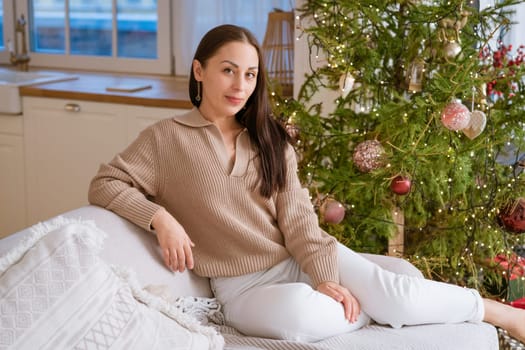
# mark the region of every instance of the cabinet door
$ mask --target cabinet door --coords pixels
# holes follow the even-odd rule
[[[113,104],[41,98],[24,98],[23,105],[26,142],[27,210],[29,225],[69,210],[88,204],[87,197],[89,183],[97,171],[101,163],[107,162],[127,145],[126,117],[118,113],[119,106]]]
[[[180,109],[158,108],[154,107],[132,106],[126,106],[126,114],[129,118],[128,121],[128,142],[132,142],[137,137],[140,132],[150,125],[160,120],[172,117],[176,115],[185,113],[189,111],[189,109]],[[124,109],[121,110],[123,113]]]
[[[23,136],[17,135],[4,134],[0,133],[0,193],[0,238],[20,230],[26,226],[25,207],[24,168],[24,151]]]

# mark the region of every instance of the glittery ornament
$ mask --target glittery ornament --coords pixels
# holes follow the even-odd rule
[[[479,110],[474,110],[470,116],[470,121],[466,128],[461,131],[470,139],[474,139],[482,133],[486,126],[486,117],[485,113]]]
[[[501,224],[504,228],[511,232],[516,233],[521,233],[525,232],[525,198],[519,198],[510,205],[508,205],[502,209],[498,217]]]
[[[354,151],[353,157],[353,161],[360,171],[367,173],[380,167],[383,165],[383,161],[384,149],[379,141],[375,140],[369,140],[359,143]]]
[[[320,212],[321,220],[326,223],[333,224],[338,224],[344,219],[345,213],[345,209],[343,205],[339,202],[332,198],[328,198],[324,200],[320,207]]]
[[[341,94],[341,95],[344,99],[352,89],[355,81],[355,79],[349,72],[342,74],[339,80],[339,87]]]
[[[464,129],[469,125],[471,114],[467,107],[457,100],[448,104],[444,109],[441,114],[441,120],[443,124],[447,129],[455,131]]]

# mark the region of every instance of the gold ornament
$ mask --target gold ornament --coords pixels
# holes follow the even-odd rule
[[[406,80],[407,78],[408,91],[413,92],[421,92],[424,78],[425,64],[423,60],[417,57],[410,65],[407,71]]]
[[[438,35],[440,40],[446,42],[461,42],[460,37],[460,32],[463,27],[467,24],[468,18],[471,14],[471,12],[467,10],[463,9],[463,5],[461,5],[458,14],[453,18],[446,17],[439,20],[438,23],[439,30]],[[452,38],[449,37],[452,32]]]

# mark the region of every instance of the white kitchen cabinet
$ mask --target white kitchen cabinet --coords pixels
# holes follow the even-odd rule
[[[25,177],[24,162],[23,121],[21,115],[4,115],[0,114],[0,218],[0,238],[25,227],[26,221],[25,194],[25,186],[24,181]]]
[[[24,128],[26,152],[25,157],[27,198],[27,224],[30,225],[66,211],[87,204],[87,195],[89,183],[102,163],[110,161],[113,156],[127,146],[143,128],[156,121],[186,111],[182,110],[82,101],[34,97],[23,97]]]
[[[120,111],[126,114],[128,119],[128,143],[132,142],[137,137],[140,132],[148,126],[159,120],[172,117],[177,114],[185,113],[189,110],[185,109],[156,108],[148,107],[125,105]]]

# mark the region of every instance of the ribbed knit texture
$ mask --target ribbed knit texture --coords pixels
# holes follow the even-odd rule
[[[161,121],[143,131],[135,141],[108,164],[103,164],[91,183],[89,191],[89,203],[104,207],[113,211],[145,229],[150,230],[151,219],[162,206],[178,220],[196,245],[193,249],[195,263],[194,272],[205,277],[234,276],[265,270],[292,255],[316,285],[323,281],[339,281],[335,239],[321,230],[307,190],[302,188],[297,175],[297,166],[294,149],[290,146],[286,151],[287,171],[287,181],[283,191],[267,199],[260,195],[258,184],[259,159],[246,130],[238,136],[235,163],[229,164],[225,147],[217,127],[202,117],[196,108],[186,114]]]

